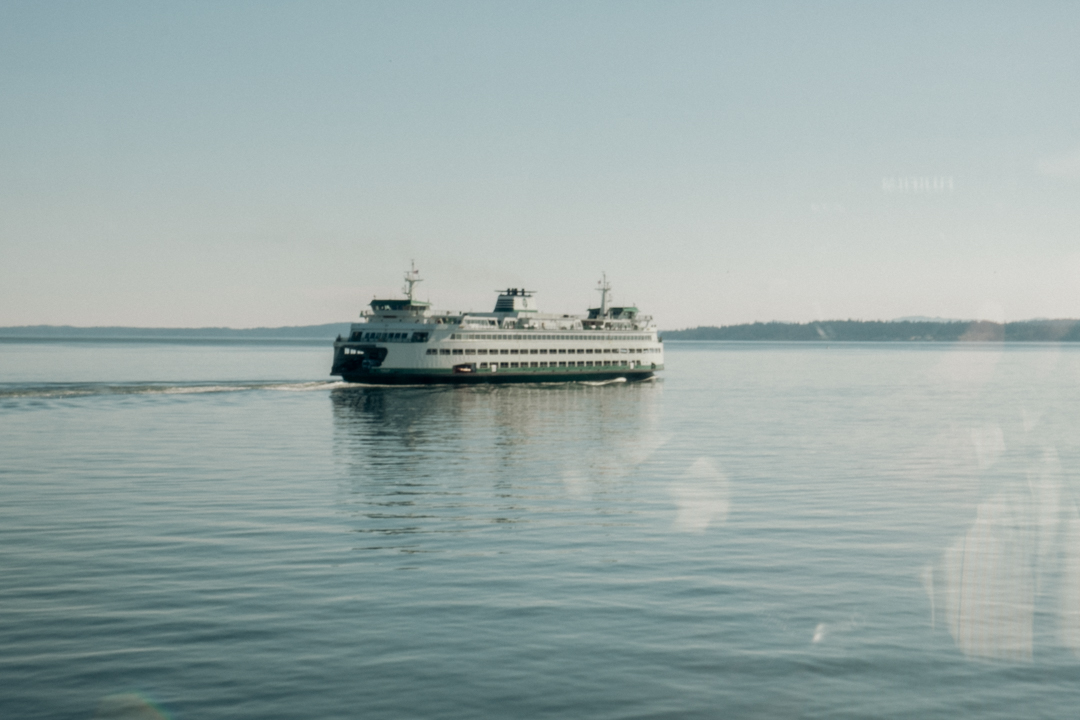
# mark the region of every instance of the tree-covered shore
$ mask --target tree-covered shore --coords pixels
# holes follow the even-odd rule
[[[878,321],[844,320],[817,321],[808,323],[759,322],[726,326],[701,326],[689,329],[662,331],[661,336],[667,340],[724,341],[893,342],[956,342],[960,341],[1037,342],[1080,342],[1080,321],[1069,319],[1055,319],[998,323],[985,321]]]

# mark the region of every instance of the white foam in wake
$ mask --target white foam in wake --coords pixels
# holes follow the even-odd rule
[[[353,384],[342,381],[314,381],[316,382],[293,383],[265,386],[261,389],[299,392],[325,390],[331,390],[349,387]]]
[[[590,386],[602,386],[619,383],[623,383],[627,382],[627,378],[623,377],[618,377],[612,379],[600,381],[581,381],[582,384]]]

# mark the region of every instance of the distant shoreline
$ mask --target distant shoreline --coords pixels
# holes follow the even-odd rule
[[[725,326],[700,326],[696,328],[661,332],[661,336],[666,340],[695,341],[775,341],[800,342],[1080,342],[1080,320],[1066,319],[1054,319],[998,323],[986,321],[873,321],[839,320],[804,323],[755,323]]]
[[[659,331],[663,339],[677,341],[890,342],[1080,342],[1080,319],[1052,319],[1011,322],[914,320],[882,321],[837,320],[802,323],[760,322],[723,326],[702,326],[688,329]],[[47,325],[0,327],[0,342],[138,342],[322,344],[349,333],[350,322],[318,325],[248,328],[241,329],[221,327],[188,328],[106,327],[84,327]]]

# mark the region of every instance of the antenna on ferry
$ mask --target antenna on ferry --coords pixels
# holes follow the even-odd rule
[[[410,260],[410,271],[406,272],[404,277],[406,284],[403,288],[403,291],[407,296],[411,303],[413,300],[413,288],[416,283],[422,282],[417,269],[415,267],[415,260]]]
[[[601,293],[600,317],[607,317],[607,306],[608,294],[611,289],[611,287],[606,278],[606,271],[602,275],[602,279],[598,284],[597,290]]]

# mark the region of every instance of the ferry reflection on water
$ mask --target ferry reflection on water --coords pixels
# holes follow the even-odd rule
[[[355,465],[365,479],[383,478],[390,480],[431,476],[445,477],[448,470],[467,467],[470,473],[513,471],[507,481],[528,476],[548,478],[580,473],[598,481],[621,478],[647,459],[664,441],[656,435],[660,383],[607,383],[454,387],[443,386],[338,388],[332,395],[338,455]]]

